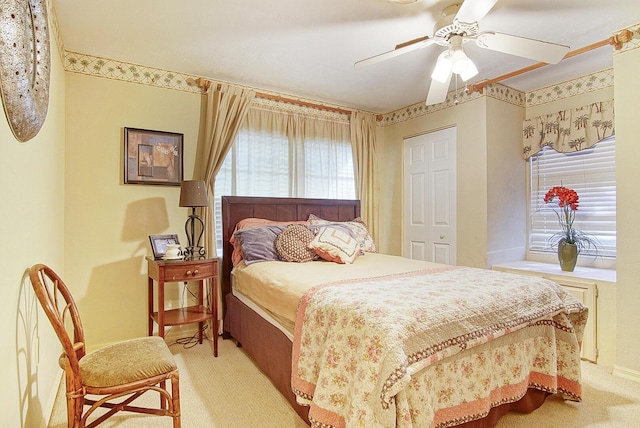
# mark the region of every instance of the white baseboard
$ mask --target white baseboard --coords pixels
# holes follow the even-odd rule
[[[616,365],[614,365],[613,370],[613,375],[621,377],[632,380],[636,382],[640,383],[640,371],[630,369]]]

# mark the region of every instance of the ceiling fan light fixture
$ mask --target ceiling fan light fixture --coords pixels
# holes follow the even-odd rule
[[[458,44],[455,44],[450,50],[449,56],[451,64],[451,71],[454,73],[459,75],[464,82],[478,74],[478,70],[473,62],[465,53],[459,43],[460,39],[457,39]]]
[[[433,72],[431,78],[439,82],[444,83],[448,79],[450,74],[452,70],[452,62],[450,58],[449,51],[445,51],[440,54],[438,58]]]
[[[465,82],[478,74],[478,70],[472,60],[467,57],[467,65],[464,71],[460,73],[459,72],[461,79]]]
[[[461,48],[457,49],[454,48],[451,54],[452,71],[456,74],[462,74],[468,67],[470,61],[469,59]]]

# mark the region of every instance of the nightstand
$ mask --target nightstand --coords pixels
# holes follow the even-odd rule
[[[214,347],[214,356],[217,357],[218,351],[218,345],[217,280],[217,259],[209,259],[188,261],[182,260],[155,260],[147,257],[148,263],[148,332],[149,336],[153,336],[153,322],[158,323],[158,335],[164,338],[165,332],[165,326],[180,325],[194,323],[199,323],[199,343],[202,343],[204,323],[208,320],[212,320],[212,332]],[[198,296],[198,305],[188,306],[176,309],[164,310],[164,291],[165,283],[176,283],[185,281],[199,281]],[[204,303],[204,280],[212,280],[211,310]],[[154,281],[158,282],[158,289],[157,312],[154,312]]]

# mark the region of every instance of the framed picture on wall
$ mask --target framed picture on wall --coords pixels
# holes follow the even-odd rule
[[[180,186],[183,178],[183,134],[177,133],[124,127],[124,184],[152,184]]]

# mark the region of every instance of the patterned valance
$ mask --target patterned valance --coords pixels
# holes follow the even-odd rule
[[[525,160],[534,155],[545,147],[551,147],[560,152],[574,152],[592,147],[596,143],[609,136],[615,134],[614,107],[614,101],[607,101],[594,103],[577,108],[523,120],[523,152]]]

